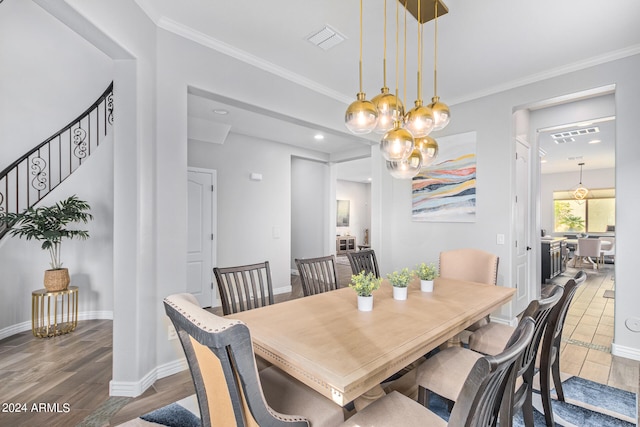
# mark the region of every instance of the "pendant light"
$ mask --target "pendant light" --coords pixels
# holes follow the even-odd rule
[[[363,6],[363,0],[360,0],[360,47],[359,70],[359,91],[357,94],[357,100],[350,104],[345,113],[345,125],[353,134],[369,134],[376,126],[378,118],[378,111],[371,101],[366,100],[366,95],[363,91],[362,82],[362,38]]]
[[[415,102],[415,107],[406,114],[404,120],[404,125],[406,129],[410,131],[414,138],[418,138],[426,136],[432,131],[434,123],[434,117],[430,107],[423,105],[422,96],[422,72],[423,28],[423,24],[418,18],[418,55],[417,92],[417,98]],[[422,1],[418,0],[418,17],[421,16],[420,6]]]
[[[422,159],[422,168],[425,168],[429,166],[434,162],[437,157],[439,149],[438,144],[435,139],[430,136],[426,136],[424,137],[415,139],[415,148],[421,153]]]
[[[576,200],[583,200],[587,197],[589,190],[585,187],[582,184],[582,170],[584,163],[579,163],[580,169],[580,180],[577,188],[574,190],[573,195]]]
[[[402,124],[400,116],[394,122],[393,128],[385,134],[381,140],[379,147],[382,155],[389,162],[399,162],[406,159],[411,155],[414,148],[414,137],[408,130],[401,127]],[[398,53],[399,37],[399,1],[396,5],[396,50]],[[396,56],[396,97],[398,92],[398,56]],[[406,56],[406,2],[405,4],[405,58]]]
[[[440,130],[446,127],[450,120],[450,111],[448,106],[444,103],[440,101],[437,95],[437,43],[438,21],[438,0],[435,0],[434,29],[434,95],[432,98],[432,102],[429,106],[433,112],[434,122],[433,130]]]
[[[404,106],[397,95],[389,93],[389,88],[387,87],[386,70],[387,34],[387,1],[384,2],[384,32],[383,51],[383,86],[381,89],[381,93],[374,97],[371,101],[378,111],[378,119],[377,124],[374,130],[376,133],[383,134],[394,128],[394,121],[399,120],[404,114]],[[398,54],[396,49],[396,65]],[[397,74],[397,65],[396,72]]]
[[[423,166],[422,154],[419,149],[415,148],[406,159],[395,161],[387,161],[386,163],[387,169],[392,177],[399,179],[411,179],[417,175]]]

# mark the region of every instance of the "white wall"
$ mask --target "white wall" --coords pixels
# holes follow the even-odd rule
[[[413,223],[410,217],[410,183],[403,181],[395,181],[384,173],[382,162],[378,162],[372,186],[373,220],[374,232],[382,233],[380,243],[374,241],[374,248],[382,255],[377,258],[384,271],[404,265],[410,266],[421,260],[436,260],[440,251],[457,247],[472,246],[496,253],[500,258],[498,285],[513,286],[510,245],[496,245],[496,233],[505,234],[507,243],[513,241],[511,197],[514,193],[512,166],[514,143],[511,137],[512,111],[516,106],[616,83],[616,190],[617,208],[616,231],[616,309],[614,353],[640,359],[640,334],[629,331],[624,324],[625,319],[639,315],[632,302],[640,299],[640,289],[636,286],[634,276],[633,241],[640,233],[640,224],[635,217],[640,205],[634,182],[638,182],[637,162],[640,157],[640,145],[636,143],[637,118],[640,113],[640,83],[635,76],[640,72],[640,54],[600,65],[461,104],[452,106],[452,121],[442,134],[450,135],[470,131],[477,131],[477,165],[478,173],[477,196],[477,219],[475,223]],[[506,306],[499,315],[511,319],[515,314]],[[381,157],[372,150],[373,157]]]
[[[547,174],[541,175],[540,196],[540,206],[541,228],[546,230],[548,234],[553,235],[554,225],[554,213],[553,192],[569,190],[573,188],[578,184],[579,178],[579,171],[563,173]],[[615,169],[601,169],[584,171],[582,183],[589,189],[608,188],[615,188]]]
[[[291,162],[291,270],[296,271],[295,259],[318,257],[328,255],[325,243],[327,233],[326,226],[328,222],[329,210],[329,166],[325,163],[294,157]]]
[[[101,95],[113,79],[113,61],[31,1],[3,2],[0,17],[0,55],[2,62],[0,69],[0,140],[4,141],[0,147],[0,169],[4,168],[76,118]],[[79,318],[111,318],[113,309],[113,139],[110,134],[81,166],[60,186],[44,198],[40,205],[50,205],[75,194],[90,204],[94,220],[81,228],[89,230],[90,240],[67,240],[62,243],[62,263],[70,270],[72,285],[79,286]],[[0,243],[0,270],[3,274],[0,289],[0,337],[22,330],[30,329],[31,309],[31,291],[43,287],[43,271],[49,267],[49,254],[40,248],[41,242],[23,240],[6,236]]]
[[[356,245],[364,244],[365,229],[369,229],[369,242],[371,242],[371,185],[366,183],[361,183],[341,180],[337,180],[336,187],[336,200],[350,200],[350,223],[348,227],[336,227],[336,235],[344,235],[348,234],[356,237]]]

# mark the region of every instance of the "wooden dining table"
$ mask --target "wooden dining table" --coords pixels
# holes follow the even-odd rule
[[[407,300],[393,300],[391,286],[386,279],[375,293],[373,310],[369,312],[358,311],[356,293],[349,287],[226,316],[243,321],[250,329],[255,353],[326,397],[343,406],[369,391],[385,379],[409,365],[430,351],[511,300],[516,289],[442,278],[436,278],[433,292],[421,292],[419,279],[410,283]]]

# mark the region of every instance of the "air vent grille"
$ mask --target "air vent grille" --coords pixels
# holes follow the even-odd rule
[[[327,50],[337,45],[345,40],[345,37],[329,26],[327,25],[321,29],[310,34],[307,38],[309,42],[323,49],[323,50]]]
[[[589,135],[594,134],[600,132],[599,127],[591,127],[587,128],[561,132],[550,135],[555,140],[571,138],[578,136]],[[572,142],[576,140],[574,138],[573,141],[563,141],[566,142]]]

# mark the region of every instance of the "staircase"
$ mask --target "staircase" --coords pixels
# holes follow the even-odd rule
[[[6,213],[17,213],[35,205],[73,173],[96,150],[107,135],[113,124],[113,81],[100,97],[78,117],[54,135],[19,158],[0,173],[0,215]],[[6,225],[2,224],[0,228],[0,239],[8,232]]]

